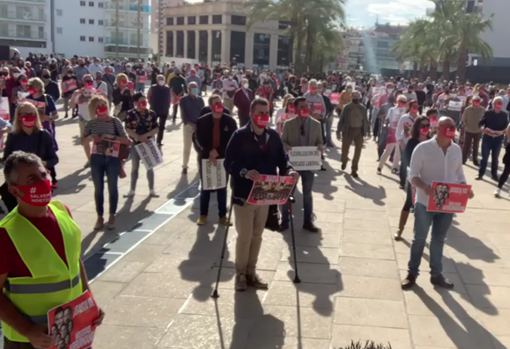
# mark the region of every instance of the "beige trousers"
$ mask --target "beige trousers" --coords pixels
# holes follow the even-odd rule
[[[229,98],[228,96],[225,96],[223,103],[226,108],[230,110],[231,115],[233,115],[234,111],[233,112],[234,107],[233,98]]]
[[[383,167],[393,151],[395,148],[395,152],[393,158],[392,169],[396,169],[397,170],[399,169],[400,155],[400,146],[396,143],[389,143],[391,144],[387,144],[384,152],[380,159],[379,166],[380,169],[383,169]]]
[[[244,207],[234,204],[235,226],[238,234],[236,244],[236,255],[235,266],[237,275],[246,274],[254,275],[262,242],[262,235],[264,231],[269,211],[269,206],[260,206],[244,203]]]
[[[189,125],[184,125],[183,130],[183,139],[184,144],[183,151],[183,163],[182,167],[187,170],[188,166],[190,157],[190,155],[192,144],[192,139],[193,131],[191,126]]]

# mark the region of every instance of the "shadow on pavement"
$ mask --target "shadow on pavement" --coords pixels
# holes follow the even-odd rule
[[[375,205],[381,206],[385,206],[383,199],[387,198],[385,188],[382,186],[376,187],[371,185],[365,181],[360,178],[355,179],[350,175],[346,174],[345,178],[349,185],[350,186],[345,186],[345,188],[357,194],[363,198],[368,198],[372,200]]]
[[[454,237],[446,239],[446,244],[472,260],[482,260],[488,263],[493,263],[496,260],[501,258],[495,254],[493,250],[484,244],[482,240],[471,236],[458,228],[459,223],[454,220],[447,234]]]
[[[59,187],[58,189],[54,191],[54,196],[56,197],[60,194],[77,194],[86,187],[86,184],[79,184],[84,180],[88,179],[90,176],[90,171],[80,168],[80,169],[62,178],[58,179],[58,171],[57,176]]]

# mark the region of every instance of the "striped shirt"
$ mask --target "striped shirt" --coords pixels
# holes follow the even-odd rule
[[[84,128],[82,135],[83,138],[88,137],[95,134],[98,135],[112,135],[120,137],[125,137],[126,133],[123,126],[121,121],[116,117],[111,117],[107,120],[93,119],[87,122]]]

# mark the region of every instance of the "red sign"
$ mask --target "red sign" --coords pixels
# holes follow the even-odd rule
[[[433,128],[435,128],[437,125],[438,121],[438,117],[436,116],[434,117],[430,116],[429,118],[430,122],[430,126]]]
[[[72,79],[68,79],[70,80],[63,81],[62,86],[63,92],[73,91],[73,90],[77,89],[77,85],[76,80]]]
[[[338,105],[339,104],[340,94],[337,92],[332,92],[330,95],[330,99],[332,104],[334,105]]]
[[[94,337],[95,331],[95,327],[93,323],[99,316],[99,310],[96,303],[89,292],[85,291],[82,295],[67,303],[61,305],[50,310],[47,315],[48,319],[48,332],[55,337],[55,345],[49,349],[59,349],[63,348],[82,349],[91,347]]]
[[[433,195],[429,196],[427,207],[427,211],[435,212],[456,213],[460,213],[464,212],[470,195],[471,189],[471,185],[452,183],[446,183],[433,181],[431,187],[434,191]]]
[[[295,182],[293,176],[283,176],[261,175],[258,181],[255,181],[247,201],[247,203],[255,205],[282,205],[286,203],[289,196],[291,195]]]
[[[138,82],[141,83],[145,83],[145,82],[147,78],[145,75],[140,75],[136,76],[138,77]]]
[[[323,108],[323,104],[320,102],[312,102],[312,107],[313,113],[322,113]]]

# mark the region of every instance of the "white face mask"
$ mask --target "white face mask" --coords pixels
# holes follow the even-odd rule
[[[159,80],[157,81],[158,85],[163,86],[165,83],[165,81],[161,80]]]
[[[249,87],[249,85],[250,84],[247,83],[243,84],[243,87],[246,89],[250,88]]]
[[[390,94],[395,90],[393,89],[387,89],[387,93]]]
[[[20,75],[20,73],[14,73],[13,76],[14,79],[17,79]]]

